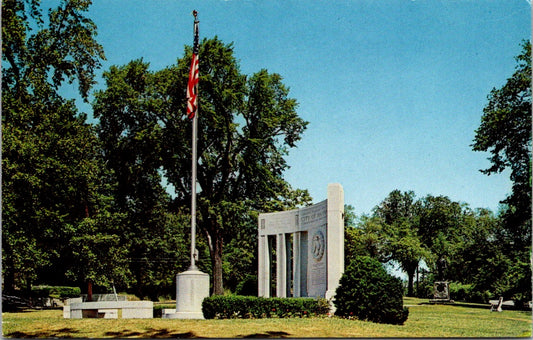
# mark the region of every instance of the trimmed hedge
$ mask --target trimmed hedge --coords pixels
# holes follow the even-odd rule
[[[56,286],[50,286],[42,285],[40,286],[35,286],[31,288],[32,296],[37,297],[50,297],[62,299],[70,298],[75,297],[79,297],[81,293],[80,287]]]
[[[202,305],[203,316],[207,319],[256,318],[276,318],[303,317],[325,315],[329,312],[329,305],[326,299],[302,298],[270,298],[232,295],[224,296],[216,295],[204,299]]]
[[[356,318],[360,320],[366,320],[379,323],[396,324],[402,324],[407,320],[409,312],[407,308],[403,306],[403,287],[400,279],[388,274],[381,264],[374,258],[358,256],[351,261],[340,280],[340,284],[336,291],[334,303],[336,307],[336,315],[348,318]]]

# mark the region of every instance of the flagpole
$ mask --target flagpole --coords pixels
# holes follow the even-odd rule
[[[191,264],[189,270],[197,270],[195,262],[196,240],[196,194],[197,172],[197,145],[198,123],[198,106],[196,106],[196,111],[193,118],[192,131],[192,166],[191,201]],[[192,12],[195,18],[194,25],[194,32],[196,38],[198,35],[198,27],[197,12],[196,10]],[[198,85],[196,85],[196,96],[198,93]]]
[[[202,308],[202,301],[209,296],[209,275],[200,271],[195,264],[197,260],[196,245],[196,198],[198,157],[197,153],[198,117],[198,84],[199,80],[198,41],[198,26],[197,11],[193,11],[194,19],[194,41],[189,78],[187,85],[187,112],[188,116],[192,121],[192,143],[191,147],[192,151],[191,194],[191,264],[188,270],[177,274],[176,277],[176,309],[174,313],[167,313],[163,312],[163,318],[178,319],[204,319]]]
[[[192,131],[192,184],[191,207],[191,264],[190,269],[196,269],[194,252],[196,248],[195,244],[196,242],[196,192],[197,170],[197,137],[198,115],[193,118]]]

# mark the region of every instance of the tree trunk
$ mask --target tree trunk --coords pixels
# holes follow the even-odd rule
[[[414,277],[416,273],[416,269],[418,265],[418,261],[410,263],[409,264],[406,269],[406,271],[408,278],[408,289],[407,296],[412,297],[416,296],[415,295],[414,290]]]
[[[3,290],[4,294],[6,293],[10,294],[14,292],[15,288],[15,269],[14,271],[15,266],[12,259],[12,256],[6,256],[5,259],[9,264],[4,263],[3,270],[4,274],[3,279]],[[6,247],[2,250],[6,253]]]
[[[88,290],[87,297],[87,302],[91,302],[92,300],[92,294],[93,296],[92,289],[92,281],[90,280],[88,280],[88,288],[87,292]]]
[[[211,227],[206,231],[210,253],[212,267],[213,283],[213,288],[212,295],[221,295],[224,293],[223,284],[222,260],[223,246],[223,239],[222,235],[218,231],[216,220],[209,221]]]
[[[221,295],[224,293],[223,284],[222,260],[223,241],[221,236],[217,234],[217,239],[215,239],[214,256],[212,257],[213,265],[213,295]]]
[[[410,297],[414,297],[414,271],[411,271],[411,270],[407,273],[408,277],[408,291],[407,296]]]

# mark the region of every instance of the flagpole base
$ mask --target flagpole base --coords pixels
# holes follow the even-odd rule
[[[202,303],[204,298],[209,297],[209,275],[200,271],[199,269],[190,267],[187,271],[177,274],[176,279],[176,312],[171,314],[167,314],[165,318],[176,319],[204,319],[202,308]]]

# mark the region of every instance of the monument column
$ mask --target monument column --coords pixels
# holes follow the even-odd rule
[[[286,297],[287,264],[286,243],[285,234],[278,234],[276,238],[276,269],[277,277],[276,282],[277,286],[276,289],[276,293],[277,297]]]
[[[294,277],[293,287],[294,297],[301,297],[301,291],[300,287],[301,281],[301,273],[300,266],[301,268],[300,247],[300,241],[301,233],[297,232],[293,234],[293,279]]]
[[[265,297],[270,297],[270,268],[269,257],[268,236],[264,235],[260,235],[259,238],[258,261],[259,266],[258,271],[258,296]]]
[[[344,271],[344,194],[342,186],[338,183],[328,184],[327,209],[327,266],[328,270],[327,275],[327,284],[326,299],[330,299],[334,297],[340,279]]]

